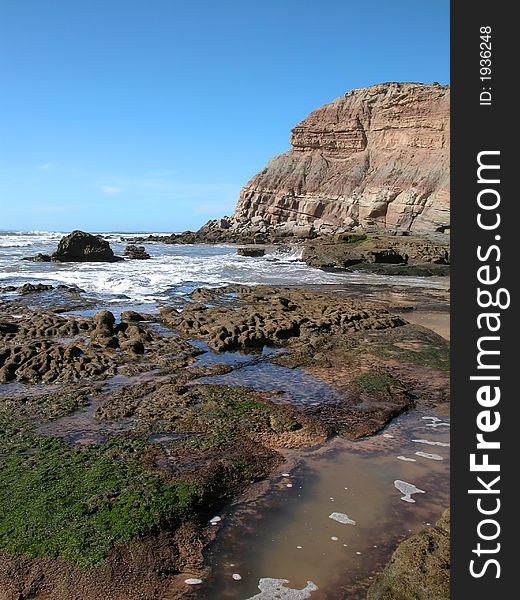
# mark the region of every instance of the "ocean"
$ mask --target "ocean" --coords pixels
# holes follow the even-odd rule
[[[289,286],[360,284],[409,286],[436,289],[447,289],[448,278],[387,276],[358,272],[329,272],[307,266],[301,259],[302,249],[298,245],[282,248],[268,247],[264,257],[254,258],[238,256],[236,245],[171,245],[154,242],[142,244],[151,256],[151,260],[129,260],[113,263],[37,263],[21,259],[39,253],[52,254],[60,240],[67,232],[28,231],[0,231],[0,287],[15,286],[32,283],[76,285],[89,294],[107,303],[156,305],[163,303],[176,296],[185,296],[198,287],[212,287],[230,284]],[[102,234],[117,255],[122,255],[130,237],[149,234],[113,232]]]

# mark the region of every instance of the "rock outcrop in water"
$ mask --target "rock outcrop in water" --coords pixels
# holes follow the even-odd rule
[[[122,259],[119,257],[115,256],[108,242],[101,237],[90,234],[79,230],[76,230],[61,239],[56,250],[52,255],[52,260],[56,262],[114,262]]]
[[[446,240],[427,239],[414,236],[398,236],[354,234],[337,234],[337,235],[306,241],[303,249],[302,260],[310,266],[325,269],[335,269],[360,270],[391,275],[444,275],[449,273],[450,257],[450,248]]]
[[[248,257],[261,257],[265,255],[265,249],[261,248],[243,247],[242,248],[238,248],[237,253],[238,255]]]
[[[316,231],[324,233],[340,228],[350,230],[358,226],[366,230],[407,231],[421,234],[450,229],[449,197],[449,108],[450,88],[439,84],[401,83],[384,83],[352,91],[313,112],[293,129],[291,135],[291,150],[276,157],[242,189],[234,216],[235,223],[242,227],[262,228],[279,225],[296,231],[300,228],[308,237],[311,223]]]
[[[24,260],[32,262],[51,262],[51,257],[52,256],[41,253],[36,254],[38,255],[33,256],[23,257],[22,260]]]
[[[150,254],[146,251],[144,246],[138,246],[131,244],[126,246],[124,256],[130,259],[137,260],[145,260],[151,258]]]

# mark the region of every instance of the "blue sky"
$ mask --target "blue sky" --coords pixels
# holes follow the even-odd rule
[[[312,110],[351,89],[385,81],[449,82],[449,2],[445,0],[233,0],[191,0],[0,0],[0,229],[122,231],[175,231],[198,228],[209,219],[232,213],[240,188],[275,155],[288,149],[290,129]]]

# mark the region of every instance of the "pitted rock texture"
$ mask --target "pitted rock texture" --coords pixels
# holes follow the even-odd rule
[[[230,286],[213,290],[204,288],[195,290],[191,295],[192,299],[200,303],[189,305],[180,315],[176,310],[163,309],[161,313],[163,321],[183,334],[205,340],[211,349],[218,352],[240,349],[260,348],[264,346],[283,346],[290,342],[306,340],[318,334],[346,333],[355,331],[384,329],[397,327],[406,323],[400,317],[388,313],[385,309],[367,307],[360,303],[346,299],[332,298],[322,294],[294,289],[263,286]],[[230,306],[216,305],[225,294],[237,295],[236,304]]]
[[[291,141],[292,149],[272,159],[264,170],[252,178],[241,192],[234,216],[237,226],[243,226],[260,217],[268,226],[290,222],[300,226],[312,223],[326,227],[351,229],[359,226],[368,231],[408,231],[422,234],[449,230],[450,218],[449,162],[450,144],[449,112],[450,88],[439,84],[403,83],[384,83],[352,91],[313,112],[292,130]]]
[[[89,379],[103,379],[115,375],[118,370],[127,374],[150,370],[151,366],[158,368],[166,365],[170,368],[185,366],[191,358],[200,352],[178,337],[164,336],[140,323],[144,316],[131,311],[123,313],[120,324],[110,311],[102,310],[89,317],[61,316],[48,311],[28,311],[24,315],[10,316],[0,312],[0,383],[18,382],[27,384],[46,383],[71,383]]]

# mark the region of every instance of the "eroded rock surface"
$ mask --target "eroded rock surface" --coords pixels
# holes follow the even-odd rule
[[[367,595],[367,600],[450,600],[450,513],[448,508],[434,527],[427,527],[417,534],[403,541],[397,548],[381,576],[370,589]]]
[[[227,294],[239,294],[236,306],[209,306],[202,303],[187,307],[181,314],[171,311],[163,311],[163,317],[169,325],[185,334],[204,339],[213,350],[221,352],[226,350],[254,348],[265,346],[279,346],[294,338],[303,340],[319,334],[344,333],[368,329],[386,329],[405,324],[401,318],[382,309],[369,308],[359,302],[289,288],[279,289],[263,286],[252,287],[244,286],[232,286],[218,290],[196,290],[192,295],[193,300],[202,302]]]
[[[58,315],[48,311],[30,311],[16,317],[0,314],[0,382],[5,383],[16,381],[24,383],[55,382],[69,383],[86,379],[102,379],[115,374],[118,367],[122,365],[128,370],[149,370],[154,360],[156,365],[176,363],[187,364],[187,360],[199,352],[185,341],[146,329],[136,320],[137,313],[126,313],[120,323],[116,323],[114,316],[111,312],[105,310],[96,312],[92,317],[82,318]],[[147,360],[138,361],[139,355],[143,355],[147,351]]]
[[[342,227],[349,229],[360,225],[367,230],[403,230],[421,233],[446,230],[449,226],[449,87],[436,84],[402,83],[384,83],[365,88],[356,89],[314,111],[293,129],[291,135],[292,150],[276,157],[242,189],[234,217],[238,223],[261,219],[268,225],[284,224],[293,227],[301,227],[319,220],[324,229]]]
[[[354,439],[376,433],[398,415],[419,405],[430,408],[445,405],[449,399],[449,346],[443,338],[424,328],[408,324],[401,318],[376,305],[358,302],[336,296],[307,291],[266,287],[229,286],[225,288],[196,290],[191,296],[198,304],[187,306],[180,314],[176,311],[163,311],[162,317],[171,327],[180,331],[186,336],[201,338],[212,348],[219,352],[234,350],[250,351],[257,347],[270,346],[282,348],[286,351],[270,357],[271,362],[284,367],[304,369],[314,377],[328,384],[336,395],[325,398],[316,406],[309,405],[304,409],[319,420],[331,434],[340,433]]]
[[[450,264],[450,248],[446,241],[435,241],[413,237],[372,235],[374,236],[343,234],[320,239],[307,241],[303,250],[302,259],[310,266],[321,268],[347,269],[352,268],[358,269],[362,268],[393,267],[398,265],[407,267],[404,272],[412,273],[415,266],[415,274],[421,275],[418,269],[427,267],[431,270],[431,274],[446,274],[445,268]]]
[[[196,290],[185,304],[163,310],[160,317],[129,310],[117,318],[109,310],[99,310],[89,317],[31,309],[21,301],[55,292],[35,285],[24,294],[0,304],[0,372],[3,384],[0,396],[1,511],[3,516],[0,532],[0,598],[35,597],[64,600],[79,594],[86,600],[143,597],[190,598],[185,579],[206,579],[202,552],[216,528],[207,522],[253,482],[265,478],[281,458],[279,449],[313,447],[336,433],[356,438],[376,433],[397,415],[416,406],[442,405],[448,401],[447,343],[434,333],[410,323],[375,304],[351,300],[344,295],[262,286],[236,286]],[[325,383],[333,392],[316,403],[291,404],[290,392],[270,387],[258,390],[227,382],[211,382],[211,376],[223,377],[249,365],[264,364],[291,377],[294,368]],[[218,351],[238,350],[244,354],[205,354],[206,343]],[[279,350],[259,353],[261,346],[273,346]]]

